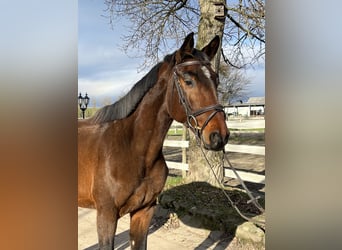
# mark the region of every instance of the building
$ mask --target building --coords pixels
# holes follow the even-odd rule
[[[248,116],[246,117],[255,116],[261,116],[265,114],[265,97],[250,97],[246,103],[243,103],[242,101],[231,104],[224,107],[225,111],[228,116]]]

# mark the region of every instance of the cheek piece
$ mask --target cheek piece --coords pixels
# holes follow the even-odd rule
[[[174,86],[176,86],[177,91],[180,103],[181,103],[184,108],[187,118],[187,120],[185,124],[187,127],[191,129],[198,138],[202,138],[202,135],[203,131],[213,117],[219,112],[223,112],[224,116],[226,117],[223,106],[219,104],[211,105],[195,111],[193,111],[188,101],[185,96],[184,92],[180,84],[179,78],[177,72],[178,68],[180,67],[198,64],[202,65],[203,63],[203,62],[195,61],[189,61],[176,65],[174,71]],[[212,111],[212,112],[208,117],[201,127],[198,125],[197,116],[210,111]],[[207,60],[204,64],[211,64]]]

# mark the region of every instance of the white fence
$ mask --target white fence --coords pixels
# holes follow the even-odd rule
[[[189,147],[189,141],[183,141],[169,140],[165,140],[163,145],[169,147],[175,147],[185,149]],[[166,161],[167,164],[169,168],[184,170],[189,170],[189,166],[187,162],[186,164],[186,158],[185,160],[183,157],[182,162],[180,162]]]
[[[265,156],[265,147],[263,146],[242,145],[230,144],[228,143],[225,147],[225,152],[233,152],[244,153],[248,154],[261,155]],[[256,183],[265,183],[265,176],[263,175],[248,172],[241,170],[237,171],[241,178],[245,181]],[[179,147],[185,149],[189,147],[189,141],[164,140],[164,146],[171,147]],[[183,159],[181,163],[179,162],[166,161],[169,168],[184,170],[189,170],[189,164]],[[225,166],[224,170],[225,172],[225,177],[237,178],[236,177],[233,171]],[[179,129],[179,125],[175,124],[171,129],[175,130]],[[237,128],[232,124],[228,124],[229,128]],[[244,124],[244,129],[247,126]]]

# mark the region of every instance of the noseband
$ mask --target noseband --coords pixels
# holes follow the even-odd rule
[[[209,61],[202,62],[198,61],[189,61],[175,65],[174,70],[174,84],[176,87],[180,102],[184,108],[187,118],[185,125],[192,130],[197,137],[201,138],[202,133],[205,128],[213,117],[219,112],[223,112],[225,117],[224,109],[222,105],[218,104],[211,105],[195,111],[193,111],[188,101],[180,84],[179,78],[177,72],[179,67],[189,66],[197,64],[204,65],[210,64]],[[213,111],[208,117],[201,127],[199,125],[196,117],[209,111]]]

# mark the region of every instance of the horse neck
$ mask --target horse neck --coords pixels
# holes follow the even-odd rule
[[[167,78],[163,78],[156,83],[156,84],[145,96],[132,116],[134,125],[134,142],[137,146],[141,152],[146,154],[146,160],[150,159],[152,161],[160,154],[163,144],[164,139],[171,124],[172,120],[168,112],[166,100],[167,88]]]

